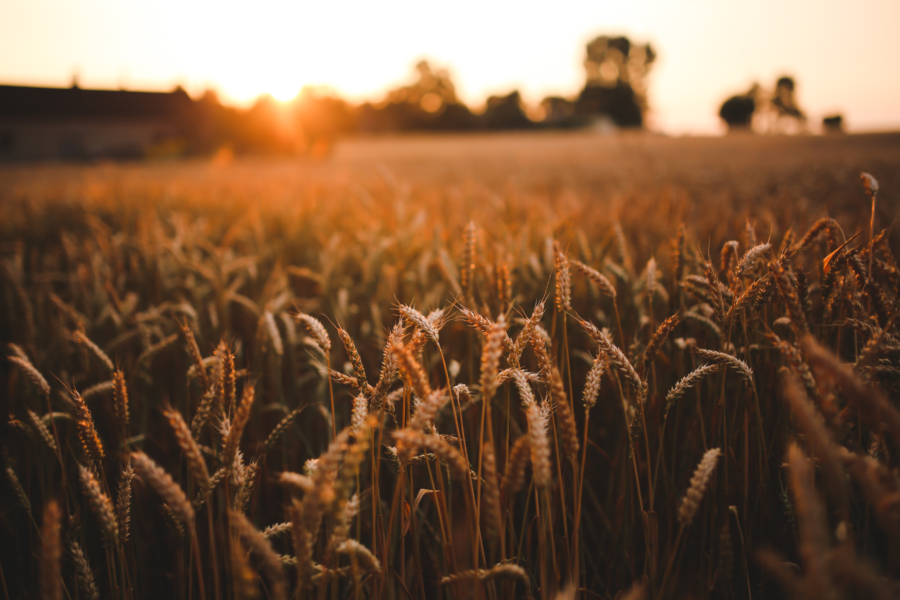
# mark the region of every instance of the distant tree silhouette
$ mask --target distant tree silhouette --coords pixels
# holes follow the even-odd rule
[[[598,36],[587,45],[584,64],[586,72],[586,83],[576,102],[578,113],[585,115],[607,115],[620,127],[642,127],[648,106],[647,97],[647,78],[657,55],[650,44],[634,44],[626,37]]]
[[[727,125],[730,131],[747,130],[751,128],[753,116],[757,108],[757,98],[759,91],[759,86],[755,83],[746,93],[729,97],[721,106],[719,112],[719,116]]]
[[[843,116],[839,114],[823,117],[823,127],[826,133],[834,134],[844,133],[843,124]]]
[[[548,96],[543,99],[540,106],[544,116],[542,122],[545,126],[556,127],[576,127],[583,124],[584,118],[577,114],[576,105],[572,100],[557,96]]]
[[[526,115],[519,91],[516,90],[505,96],[492,96],[487,99],[486,106],[482,119],[486,128],[497,130],[525,129],[534,125]]]
[[[782,76],[777,80],[774,94],[771,103],[774,109],[778,112],[779,116],[784,116],[799,119],[805,119],[804,113],[797,106],[794,94],[795,90],[795,82],[793,78],[788,76]]]
[[[750,129],[756,116],[756,124],[760,130],[768,133],[803,132],[806,128],[806,116],[799,107],[795,96],[796,84],[792,77],[783,76],[777,79],[774,89],[770,92],[762,91],[758,84],[754,84],[748,92],[728,98],[720,107],[719,115],[732,131]]]
[[[782,76],[777,81],[769,103],[770,109],[774,116],[769,125],[769,130],[775,132],[783,132],[787,130],[798,130],[802,132],[806,129],[806,114],[799,108],[795,95],[796,84],[793,78],[789,76]]]
[[[384,101],[378,104],[366,103],[360,107],[358,115],[359,128],[365,131],[415,130],[432,129],[442,130],[471,129],[477,125],[477,119],[465,105],[457,97],[455,87],[447,69],[433,69],[427,61],[421,61],[415,65],[417,80],[410,85],[402,86],[389,91]]]

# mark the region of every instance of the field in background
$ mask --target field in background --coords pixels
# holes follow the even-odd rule
[[[69,597],[343,598],[684,597],[895,597],[899,578],[900,363],[898,234],[894,229],[900,196],[900,136],[669,138],[576,133],[355,139],[340,142],[325,161],[250,160],[0,168],[0,339],[10,344],[0,375],[5,401],[0,417],[5,477],[0,485],[0,567],[10,597]],[[859,176],[865,170],[879,183],[870,252],[871,199]]]

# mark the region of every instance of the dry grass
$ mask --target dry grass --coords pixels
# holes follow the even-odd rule
[[[895,597],[900,579],[900,339],[896,220],[900,183],[900,135],[822,138],[687,140],[549,135],[355,141],[324,164],[245,162],[0,169],[0,333],[9,358],[0,371],[3,384],[0,588],[9,597],[192,598],[646,598]]]

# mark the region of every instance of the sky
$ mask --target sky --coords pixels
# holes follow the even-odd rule
[[[599,34],[624,34],[636,42],[650,42],[660,56],[650,75],[650,127],[670,134],[707,134],[722,132],[716,110],[728,95],[744,92],[755,80],[770,88],[782,73],[795,77],[799,103],[815,124],[826,114],[841,112],[851,132],[900,128],[900,0],[558,0],[550,2],[471,0],[298,1],[152,0],[0,0],[0,84],[70,86],[76,74],[80,87],[170,90],[179,84],[194,96],[214,88],[224,102],[245,107],[264,92],[283,100],[292,97],[305,85],[327,86],[350,100],[380,99],[389,88],[411,81],[413,65],[422,58],[451,71],[460,97],[474,108],[483,105],[486,96],[520,89],[526,102],[537,103],[546,95],[575,96],[583,85],[585,44]]]

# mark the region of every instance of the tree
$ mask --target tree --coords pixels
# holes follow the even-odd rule
[[[449,72],[445,69],[433,69],[427,61],[420,61],[415,67],[417,78],[415,82],[409,85],[401,86],[389,91],[384,101],[377,105],[366,103],[359,109],[359,124],[361,129],[369,131],[413,130],[431,129],[444,130],[461,130],[474,128],[477,120],[468,108],[458,98]]]
[[[822,122],[825,133],[834,134],[839,134],[844,132],[843,124],[843,116],[840,114],[835,114],[824,117]]]
[[[492,96],[487,99],[485,111],[482,118],[486,128],[498,130],[524,129],[534,126],[525,112],[519,91],[516,90],[505,96]]]
[[[794,94],[796,85],[793,78],[786,76],[782,76],[777,81],[771,104],[780,117],[790,117],[798,119],[805,119],[804,113],[797,107],[796,99]]]
[[[752,123],[752,119],[757,107],[757,97],[759,93],[759,86],[755,83],[746,93],[729,97],[721,106],[719,112],[719,116],[726,124],[730,131],[749,130]]]
[[[598,36],[587,45],[585,62],[586,82],[576,104],[579,113],[589,115],[607,115],[621,127],[642,127],[648,107],[647,94],[649,73],[657,55],[650,44],[634,44],[626,37]]]
[[[806,114],[799,108],[795,94],[796,84],[793,78],[788,76],[782,76],[777,81],[769,103],[770,112],[774,114],[774,118],[769,122],[769,130],[775,132],[804,132],[806,128]]]

